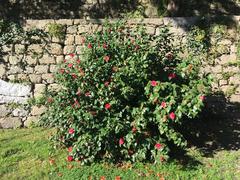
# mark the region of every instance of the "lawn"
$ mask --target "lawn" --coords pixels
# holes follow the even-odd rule
[[[139,163],[131,165],[129,162],[121,165],[101,164],[94,164],[90,166],[81,166],[78,162],[71,163],[66,161],[67,151],[65,150],[54,150],[52,145],[48,137],[53,131],[52,129],[34,128],[32,129],[0,130],[0,179],[72,179],[127,179],[125,180],[134,179],[199,179],[227,179],[231,180],[240,178],[240,150],[233,151],[231,150],[225,151],[227,150],[216,151],[212,157],[205,157],[196,147],[189,148],[187,153],[190,158],[179,160],[173,160],[170,162],[162,165],[146,164]]]

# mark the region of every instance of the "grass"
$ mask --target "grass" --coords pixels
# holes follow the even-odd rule
[[[52,145],[48,139],[49,135],[54,131],[50,129],[35,128],[31,129],[0,130],[0,179],[72,179],[105,179],[124,179],[128,180],[131,179],[175,179],[173,180],[182,179],[186,180],[191,179],[211,179],[215,180],[222,179],[226,180],[239,179],[240,177],[240,150],[236,151],[230,151],[222,150],[217,152],[211,157],[204,157],[197,148],[193,148],[188,149],[188,156],[194,158],[186,161],[172,161],[162,165],[146,164],[138,163],[134,164],[126,163],[118,167],[113,165],[102,163],[94,164],[90,166],[82,166],[77,162],[70,163],[66,161],[67,151],[65,150],[54,150]]]

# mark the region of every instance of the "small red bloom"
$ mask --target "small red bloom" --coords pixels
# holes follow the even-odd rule
[[[72,149],[74,148],[70,147],[68,148],[68,152],[72,152]]]
[[[69,68],[73,67],[73,65],[74,64],[70,63],[68,65]]]
[[[169,51],[166,55],[166,58],[169,60],[173,59],[173,54],[170,52]]]
[[[137,132],[137,128],[135,127],[133,127],[132,130],[133,133],[136,133]]]
[[[107,110],[111,108],[111,104],[110,103],[106,103],[108,104],[105,104],[105,109],[107,109]]]
[[[65,59],[62,61],[65,63],[68,61]]]
[[[203,101],[205,100],[205,96],[203,94],[201,97],[200,95],[200,100]]]
[[[153,80],[152,82],[151,80],[151,86],[155,87],[155,85],[156,87],[158,83],[156,82],[158,81]]]
[[[104,56],[104,58],[103,58],[105,62],[107,62],[111,59],[110,58],[109,56]]]
[[[59,71],[62,75],[65,71],[64,69],[60,69]]]
[[[76,64],[81,64],[79,63],[81,62],[79,58],[76,62],[78,63]]]
[[[172,112],[169,114],[169,118],[173,120],[177,117],[176,116],[174,112]]]
[[[78,96],[82,95],[81,94],[81,92],[78,88],[78,92],[77,90],[76,94]]]
[[[108,47],[106,43],[104,43],[103,46],[104,49],[108,49],[106,48]]]
[[[73,156],[68,156],[67,159],[69,162],[73,161]]]
[[[50,96],[47,100],[48,103],[52,103],[53,102],[53,98],[50,98]]]
[[[87,92],[86,91],[85,96],[89,97],[91,94],[90,92]]]
[[[82,38],[82,46],[85,42],[85,38]]]
[[[103,84],[106,86],[110,85],[109,84],[109,82],[107,81]]]
[[[116,180],[121,180],[121,177],[120,176],[116,176],[115,179]]]
[[[69,134],[74,134],[75,130],[72,128],[69,129]]]
[[[53,159],[49,159],[49,161],[50,165],[54,165],[55,164],[55,160]]]
[[[119,145],[125,144],[124,143],[124,138],[120,138],[119,141]]]
[[[71,75],[75,80],[77,77],[78,76],[74,73],[72,73]]]
[[[90,42],[87,47],[90,49],[92,48],[92,44]]]
[[[106,180],[105,176],[101,176],[100,179],[101,180]]]
[[[76,55],[72,53],[68,55],[71,57],[72,58]]]
[[[173,79],[176,78],[176,74],[174,73],[170,73],[168,77],[169,79]]]
[[[163,101],[161,104],[161,106],[162,108],[166,108],[166,102]]]
[[[159,150],[160,149],[162,148],[162,144],[158,143],[156,143],[155,146],[155,148]]]
[[[165,159],[162,155],[160,158],[161,163],[162,162],[166,161],[165,160]]]

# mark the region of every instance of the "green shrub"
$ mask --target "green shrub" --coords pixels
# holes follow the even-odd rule
[[[103,31],[92,34],[87,34],[83,42],[85,46],[82,59],[78,59],[76,55],[70,54],[71,58],[64,61],[56,75],[57,82],[64,87],[48,100],[49,109],[42,119],[43,124],[56,127],[57,132],[54,138],[60,144],[68,148],[69,154],[67,161],[78,160],[85,164],[100,160],[115,162],[128,160],[133,162],[140,161],[160,162],[167,160],[171,144],[183,149],[187,144],[183,137],[176,129],[181,123],[184,118],[193,118],[197,116],[204,104],[203,100],[208,91],[209,80],[206,75],[199,76],[200,61],[190,57],[182,59],[178,56],[179,47],[174,47],[173,37],[167,28],[162,28],[160,34],[155,36],[149,36],[142,27],[129,29],[126,24],[119,22],[114,24],[106,24]]]
[[[55,23],[51,23],[49,24],[48,25],[48,32],[50,36],[55,37],[61,39],[63,39],[65,36],[65,26],[60,24]]]

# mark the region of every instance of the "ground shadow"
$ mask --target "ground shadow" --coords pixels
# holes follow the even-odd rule
[[[184,126],[181,130],[184,135],[189,143],[189,147],[194,146],[198,148],[205,156],[212,156],[216,152],[222,150],[240,150],[240,103],[232,103],[228,102],[224,95],[220,94],[221,95],[215,95],[208,97],[206,101],[206,105],[199,117],[194,120],[185,122],[186,126]]]

